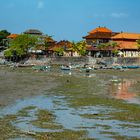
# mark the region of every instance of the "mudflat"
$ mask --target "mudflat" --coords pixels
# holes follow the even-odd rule
[[[55,81],[53,80],[55,79],[53,75],[53,77],[45,75],[45,73],[43,73],[33,72],[30,67],[30,69],[26,68],[14,69],[9,67],[1,66],[0,67],[0,106],[5,106],[14,102],[19,99],[21,99],[27,97],[33,96],[41,94],[47,90],[57,85]]]

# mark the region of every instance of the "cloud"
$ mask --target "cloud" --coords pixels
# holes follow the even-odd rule
[[[113,18],[123,18],[128,17],[128,14],[124,13],[111,13],[110,17],[111,16]]]
[[[39,0],[37,6],[38,9],[40,9],[44,8],[44,2]]]

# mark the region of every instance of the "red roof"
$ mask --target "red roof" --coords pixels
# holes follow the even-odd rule
[[[109,29],[105,27],[99,27],[89,32],[91,34],[98,32],[100,32],[111,33],[113,32]]]
[[[112,39],[116,40],[121,39],[131,39],[136,40],[140,39],[140,34],[136,33],[129,33],[124,32],[120,33],[112,37]]]
[[[8,38],[15,39],[18,35],[19,34],[12,34],[8,36],[6,37]]]

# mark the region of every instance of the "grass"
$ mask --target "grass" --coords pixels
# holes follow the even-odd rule
[[[55,123],[55,119],[56,117],[52,114],[53,113],[47,110],[38,110],[37,115],[36,113],[37,119],[33,121],[31,121],[32,124],[40,128],[55,129],[61,129],[64,128],[60,125]]]
[[[96,127],[101,127],[105,130],[111,129],[111,126],[108,125],[96,124]]]
[[[6,140],[7,139],[16,137],[20,131],[11,124],[11,120],[12,121],[16,120],[17,117],[14,115],[8,115],[4,118],[0,118],[0,135],[1,139],[0,137],[1,140]]]
[[[48,133],[50,132],[44,133],[37,133],[35,137],[37,140],[89,140],[89,139],[85,137],[87,137],[87,133],[84,131],[77,131],[65,130],[61,132],[56,132],[50,133],[52,132]]]
[[[120,124],[121,127],[126,129],[129,128],[140,128],[140,126],[135,125],[131,124]]]
[[[33,110],[37,107],[33,106],[29,106],[22,109],[23,110],[18,111],[17,116],[28,117],[30,117],[29,112],[31,111],[29,110]]]
[[[81,98],[73,99],[71,100],[72,104],[72,106],[77,108],[83,106],[93,106],[100,105],[108,107],[111,107],[117,110],[115,111],[113,111],[108,114],[111,117],[109,118],[107,119],[112,119],[124,121],[135,122],[140,123],[140,116],[139,109],[140,111],[140,106],[139,106],[135,104],[129,104],[125,102],[121,101],[123,100],[119,100],[108,98],[103,98],[96,96],[98,97],[94,96],[96,97],[86,98]],[[84,117],[96,118],[100,115],[93,115],[95,114],[91,115],[93,114],[87,115],[85,113]],[[105,118],[107,114],[102,114],[99,116],[105,116]]]

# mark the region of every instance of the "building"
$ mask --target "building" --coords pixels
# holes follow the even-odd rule
[[[31,57],[36,58],[40,58],[50,56],[51,54],[50,55],[51,51],[49,49],[55,46],[56,41],[50,36],[48,35],[44,35],[43,32],[39,31],[41,30],[33,29],[29,29],[24,32],[22,33],[30,35],[35,36],[38,38],[38,45],[37,43],[36,47],[30,49],[29,52],[31,55]]]
[[[140,38],[140,34],[132,33],[131,33],[122,32],[112,37],[111,39],[118,44],[118,50],[119,50],[121,51],[123,56],[126,57],[139,57],[140,55],[140,54],[137,44],[137,40],[139,40]]]
[[[87,45],[91,45],[96,47],[98,45],[101,43],[106,43],[110,41],[113,33],[112,32],[111,30],[105,27],[99,27],[89,32],[87,36],[86,36],[82,38],[86,39]]]
[[[111,56],[112,53],[111,52],[115,49],[111,46],[105,47],[101,47],[101,45],[106,44],[110,42],[111,42],[112,38],[112,36],[116,35],[118,33],[112,32],[113,31],[105,27],[100,27],[100,26],[95,29],[89,32],[87,36],[83,37],[86,41],[87,45],[87,50],[89,55],[91,56],[98,57],[103,57],[101,56],[107,57]]]
[[[99,27],[89,32],[87,36],[83,37],[86,41],[87,45],[87,49],[88,53],[90,56],[99,57],[105,57],[116,56],[132,57],[136,57],[140,56],[138,47],[137,46],[137,40],[139,40],[140,38],[140,34],[134,33],[128,33],[120,32],[122,33],[117,32],[113,32],[109,29],[105,27]]]
[[[54,56],[52,57],[59,56],[69,57],[74,56],[79,56],[79,54],[75,51],[73,50],[73,46],[71,42],[67,40],[62,40],[58,42],[54,45],[54,46],[49,48],[50,56]]]

